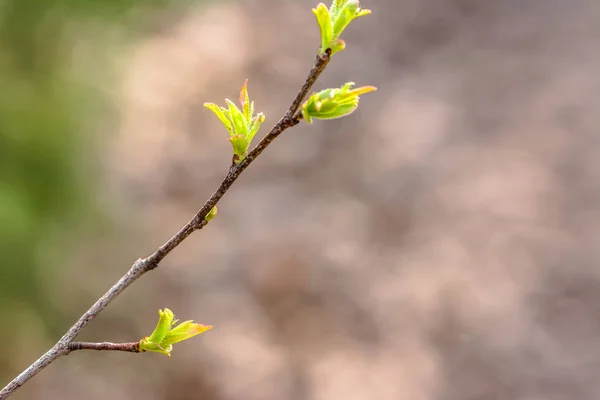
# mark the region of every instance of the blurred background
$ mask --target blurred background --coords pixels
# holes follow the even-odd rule
[[[153,330],[159,308],[170,307],[181,318],[214,325],[216,329],[175,347],[173,355],[78,352],[57,361],[11,397],[16,399],[391,400],[600,399],[600,112],[600,2],[593,0],[362,0],[373,15],[356,20],[344,34],[348,49],[336,55],[315,88],[338,86],[348,81],[380,88],[363,97],[359,111],[344,119],[299,126],[286,132],[244,174],[219,204],[219,216],[111,304],[79,337],[89,341],[135,341]],[[308,73],[320,40],[312,11],[317,0],[192,1],[188,0],[1,0],[0,9],[0,387],[50,347],[77,318],[127,270],[135,259],[150,254],[188,220],[225,176],[232,156],[227,134],[203,104],[235,97],[247,77],[251,96],[268,118],[260,136],[282,115]]]

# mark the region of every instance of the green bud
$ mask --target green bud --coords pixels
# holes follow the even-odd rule
[[[177,323],[171,310],[165,308],[165,310],[159,310],[159,321],[153,333],[148,337],[144,337],[139,343],[139,349],[143,352],[147,351],[161,353],[170,356],[174,344],[190,338],[213,328],[212,326],[193,323],[192,320],[186,321],[174,327],[172,326]]]
[[[250,101],[247,88],[247,79],[240,91],[239,101],[241,109],[236,106],[231,100],[226,99],[227,107],[220,107],[213,103],[205,103],[204,106],[214,112],[229,132],[234,154],[233,158],[235,163],[241,162],[247,155],[248,150],[252,140],[258,131],[265,118],[264,114],[260,113],[254,116],[254,102]]]
[[[331,49],[331,55],[344,49],[345,45],[344,41],[339,38],[345,28],[349,25],[351,21],[359,17],[370,14],[370,10],[359,8],[359,0],[334,0],[330,8],[328,10],[325,4],[321,3],[314,9],[312,10],[316,17],[321,33],[321,41],[320,54],[324,54],[327,49]]]
[[[210,222],[217,214],[217,206],[214,206],[209,212],[206,216],[205,218],[206,222]]]
[[[311,95],[302,106],[302,114],[307,123],[312,123],[312,118],[319,119],[333,119],[342,117],[350,114],[355,111],[359,104],[359,96],[365,93],[377,90],[374,86],[367,86],[351,89],[354,84],[353,82],[349,82],[339,89],[327,89]]]

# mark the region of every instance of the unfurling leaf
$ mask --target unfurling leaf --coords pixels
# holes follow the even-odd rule
[[[227,116],[225,112],[226,110],[213,103],[204,103],[204,106],[214,112],[232,136],[234,133],[232,124],[230,120]]]
[[[156,343],[161,343],[169,330],[173,323],[174,315],[170,309],[165,308],[165,310],[159,310],[159,320],[155,329],[151,335],[148,339],[148,341]]]
[[[302,114],[307,123],[312,123],[312,118],[319,119],[333,119],[342,117],[350,114],[358,108],[359,100],[359,96],[366,93],[377,90],[374,86],[367,86],[351,89],[354,84],[353,82],[349,82],[339,89],[327,89],[311,95],[302,106]]]
[[[248,141],[251,142],[255,135],[258,131],[261,125],[264,121],[265,117],[263,113],[259,113],[252,119],[247,137]]]
[[[247,84],[248,80],[246,79],[242,88],[240,92],[240,104],[242,107],[244,118],[247,120],[249,120],[251,116],[250,111],[250,104],[249,97],[247,89]]]
[[[190,338],[213,328],[212,326],[194,323],[192,320],[186,321],[174,327],[172,326],[177,323],[171,310],[165,308],[164,311],[159,309],[159,321],[153,333],[148,337],[144,337],[139,343],[139,349],[143,352],[147,351],[161,353],[170,356],[174,344]]]
[[[359,0],[334,0],[331,6],[328,10],[325,4],[321,3],[312,11],[316,17],[321,33],[321,43],[320,54],[324,54],[327,49],[331,49],[331,55],[344,49],[345,45],[344,41],[339,38],[346,27],[355,19],[371,13],[371,11],[366,9],[359,8]]]
[[[312,10],[315,15],[320,29],[321,37],[321,52],[323,52],[327,49],[333,38],[333,27],[330,13],[325,4],[320,3],[316,8]]]
[[[182,323],[178,325],[174,328],[169,331],[165,337],[162,344],[167,346],[171,346],[176,343],[189,339],[213,328],[209,325],[203,325],[195,323],[191,320]]]
[[[229,132],[234,154],[233,159],[234,163],[239,163],[246,157],[248,149],[261,124],[265,119],[264,114],[260,113],[254,116],[254,102],[250,101],[247,88],[247,79],[243,85],[240,91],[239,101],[241,109],[236,106],[231,100],[226,98],[227,108],[218,106],[213,103],[206,103],[203,105],[215,113]]]

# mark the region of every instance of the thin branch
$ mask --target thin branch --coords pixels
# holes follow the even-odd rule
[[[86,311],[80,318],[52,348],[4,387],[0,392],[0,400],[5,400],[16,390],[58,358],[81,348],[72,348],[81,345],[99,345],[73,342],[77,334],[95,318],[105,307],[134,282],[147,272],[157,268],[160,262],[174,249],[195,231],[203,228],[207,223],[205,218],[247,167],[285,130],[296,125],[300,122],[301,116],[299,109],[302,102],[319,76],[323,71],[329,62],[331,53],[328,51],[322,55],[317,56],[316,60],[305,82],[286,113],[271,130],[239,164],[231,166],[228,173],[217,189],[189,222],[170,239],[151,255],[144,259],[138,259],[132,266],[129,271]]]
[[[324,54],[317,56],[313,67],[301,89],[292,103],[286,115],[286,116],[290,118],[297,116],[297,112],[308,93],[320,75],[328,64],[331,56],[331,49],[327,49]]]
[[[69,351],[84,350],[111,351],[118,351],[138,353],[140,352],[139,346],[139,342],[123,343],[119,343],[103,342],[99,343],[87,342],[72,342],[68,344]]]

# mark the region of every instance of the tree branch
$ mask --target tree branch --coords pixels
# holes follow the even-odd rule
[[[138,353],[140,352],[139,346],[139,342],[122,343],[100,342],[102,343],[84,342],[72,342],[68,344],[69,351],[84,350],[111,351],[120,351]]]
[[[247,167],[285,130],[298,124],[301,119],[300,105],[321,73],[329,63],[331,52],[327,52],[318,56],[305,82],[286,113],[271,130],[240,163],[231,166],[228,173],[217,189],[189,222],[170,239],[151,255],[144,259],[138,259],[126,274],[89,308],[55,345],[3,388],[0,392],[0,400],[5,400],[16,390],[58,358],[68,354],[73,350],[89,349],[106,350],[134,351],[131,343],[116,344],[112,343],[92,343],[72,342],[78,333],[86,326],[112,301],[134,282],[147,272],[157,268],[160,262],[174,249],[195,231],[203,228],[207,223],[206,216],[219,201]]]

